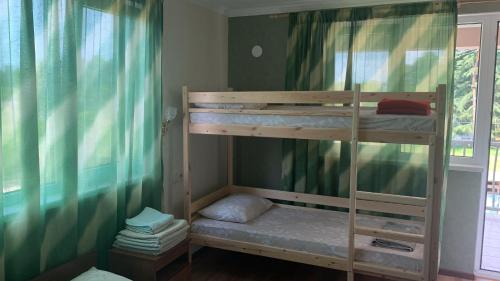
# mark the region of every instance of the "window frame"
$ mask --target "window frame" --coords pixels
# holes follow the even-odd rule
[[[483,13],[459,15],[457,25],[472,24],[481,24],[480,48],[479,53],[479,71],[476,108],[476,112],[473,142],[473,157],[467,157],[450,156],[450,169],[455,170],[476,171],[483,172],[487,170],[489,151],[491,122],[478,122],[478,120],[491,120],[492,114],[492,103],[494,95],[495,74],[497,43],[498,24],[500,21],[500,13]]]
[[[450,169],[457,170],[479,172],[481,173],[481,182],[478,221],[476,233],[476,239],[474,265],[474,274],[477,276],[496,279],[500,277],[500,273],[489,271],[481,268],[481,261],[483,245],[483,237],[486,196],[486,186],[488,179],[489,150],[491,135],[491,126],[493,107],[493,101],[495,94],[495,76],[497,57],[497,44],[500,28],[500,12],[494,12],[490,13],[481,13],[458,15],[458,24],[479,23],[482,25],[481,37],[480,62],[478,88],[478,96],[476,112],[476,120],[488,120],[485,122],[477,122],[474,138],[474,144],[475,154],[473,159],[456,159],[456,157],[451,157]]]

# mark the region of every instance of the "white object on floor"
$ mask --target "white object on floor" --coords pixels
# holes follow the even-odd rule
[[[93,267],[92,268],[76,277],[76,278],[72,279],[72,281],[132,281],[129,279],[113,273],[97,269],[97,268]]]

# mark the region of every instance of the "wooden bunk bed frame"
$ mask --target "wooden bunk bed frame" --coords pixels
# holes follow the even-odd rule
[[[347,259],[336,257],[316,254],[254,243],[245,242],[194,233],[190,235],[193,244],[264,256],[340,270],[347,271],[348,280],[354,280],[354,273],[362,273],[392,279],[418,280],[433,281],[437,279],[439,263],[440,216],[444,174],[444,134],[446,126],[446,85],[439,85],[435,92],[360,92],[360,86],[356,85],[354,91],[290,91],[268,92],[190,92],[187,87],[183,87],[183,174],[185,198],[185,217],[189,223],[198,217],[198,211],[219,199],[233,193],[248,193],[271,199],[322,205],[349,209],[349,234],[348,255]],[[236,186],[233,181],[233,136],[250,136],[279,138],[351,141],[350,198],[343,198],[240,186]],[[426,188],[426,197],[414,197],[357,191],[357,141],[371,142],[428,145],[428,168]],[[434,132],[418,132],[358,129],[360,102],[378,102],[385,98],[391,98],[413,100],[430,100],[434,105]],[[190,134],[228,135],[227,167],[228,179],[227,185],[195,201],[192,200],[190,168],[189,159]],[[355,249],[354,240],[355,235],[362,235],[420,243],[424,245],[423,272],[414,272],[354,260]],[[259,114],[303,116],[352,116],[352,128],[315,128],[221,124],[203,124],[191,123],[189,115],[194,112],[202,112],[232,114]],[[424,234],[411,234],[372,228],[355,226],[356,210],[363,210],[411,216],[424,220]],[[281,104],[260,109],[210,109],[191,106],[196,103],[205,103],[244,104],[248,103]],[[323,105],[334,104],[350,105],[350,110],[337,111]],[[305,208],[301,207],[283,205],[290,208]]]

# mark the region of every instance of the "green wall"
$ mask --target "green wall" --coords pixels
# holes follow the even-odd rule
[[[230,86],[238,90],[283,90],[285,83],[286,51],[286,45],[288,29],[288,18],[284,17],[272,19],[268,16],[257,16],[253,17],[249,17],[229,18],[229,46],[228,51],[229,59],[228,66],[229,70],[228,77]],[[259,58],[254,58],[251,54],[251,48],[256,45],[260,45],[263,49],[263,55]]]
[[[285,83],[286,51],[286,45],[288,29],[288,18],[284,17],[273,19],[268,16],[257,16],[253,17],[229,18],[228,51],[228,82],[229,86],[239,91],[244,90],[283,90]],[[241,137],[235,139],[235,182],[241,185],[263,187],[280,187],[281,169],[281,140],[266,138],[245,138]],[[263,49],[263,55],[259,58],[254,58],[251,53],[251,49],[256,45],[260,45]]]

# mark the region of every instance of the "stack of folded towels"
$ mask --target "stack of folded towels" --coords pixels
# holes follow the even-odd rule
[[[140,214],[135,217],[126,220],[126,229],[119,232],[113,245],[114,247],[150,255],[159,255],[167,251],[186,239],[188,231],[188,225],[186,221],[174,219],[174,215],[162,213],[152,208],[146,207]]]

